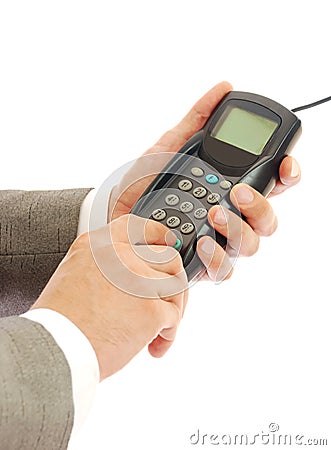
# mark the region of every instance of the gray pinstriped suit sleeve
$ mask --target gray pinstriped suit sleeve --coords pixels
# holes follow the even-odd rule
[[[61,450],[67,448],[73,424],[74,411],[70,369],[62,351],[48,332],[39,324],[17,315],[27,311],[37,298],[76,236],[80,206],[89,189],[71,189],[60,191],[0,191],[0,435],[0,450]]]

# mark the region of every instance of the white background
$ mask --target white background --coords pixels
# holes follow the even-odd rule
[[[1,156],[0,189],[45,189],[98,186],[116,168],[139,155],[180,119],[200,96],[220,80],[227,79],[238,90],[252,91],[272,98],[290,108],[331,95],[329,1],[318,1],[174,1],[29,1],[1,0],[0,7],[0,141]],[[100,385],[94,407],[81,433],[72,439],[70,450],[146,449],[179,450],[192,448],[188,438],[199,429],[207,433],[262,433],[272,421],[278,423],[282,433],[303,434],[308,437],[329,437],[330,443],[330,262],[329,218],[330,128],[331,103],[298,114],[303,121],[303,135],[293,152],[302,167],[303,181],[289,192],[271,201],[279,220],[279,228],[272,237],[262,239],[258,255],[238,262],[232,279],[218,286],[205,283],[194,287],[175,345],[162,360],[154,360],[144,351],[122,371]]]

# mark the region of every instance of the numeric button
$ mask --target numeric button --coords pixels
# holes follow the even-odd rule
[[[179,189],[183,191],[189,191],[192,187],[193,185],[191,181],[186,179],[179,181],[178,186]]]
[[[171,228],[174,228],[179,226],[181,222],[179,218],[176,216],[172,216],[168,218],[166,224],[167,222],[167,226]]]
[[[193,193],[194,197],[198,198],[202,198],[206,196],[207,192],[207,190],[203,187],[196,187],[193,191]]]
[[[207,209],[203,208],[198,208],[194,213],[194,217],[197,219],[201,219],[206,217],[208,213]]]
[[[217,193],[212,193],[208,195],[207,200],[208,203],[213,205],[219,203],[219,202],[221,198],[221,196]]]
[[[170,194],[165,197],[165,203],[169,206],[174,206],[178,204],[180,199],[179,198],[177,195],[173,194]]]
[[[180,209],[183,213],[188,213],[192,211],[194,207],[193,203],[189,202],[190,201],[186,201],[182,203],[181,202]]]
[[[158,221],[164,220],[166,216],[166,212],[162,209],[155,209],[152,214],[152,218]]]
[[[194,226],[192,223],[188,222],[186,223],[184,223],[181,227],[181,232],[184,234],[189,234],[193,232],[195,227]]]

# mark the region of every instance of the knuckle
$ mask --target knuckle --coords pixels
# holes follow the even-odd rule
[[[123,214],[110,222],[108,226],[109,226],[109,230],[111,234],[112,233],[117,229],[115,228],[119,225],[124,227],[128,225],[127,224],[129,220],[130,214]],[[132,214],[131,216],[133,216]]]
[[[231,278],[233,271],[234,270],[232,266],[229,266],[225,269],[224,267],[220,267],[218,271],[216,273],[214,278],[214,282],[217,284],[219,284]]]
[[[241,254],[244,256],[250,256],[254,255],[258,251],[260,243],[260,238],[258,234],[257,233],[253,233],[255,234],[250,238],[246,240],[248,240],[248,243],[244,246],[243,246]]]
[[[159,305],[162,306],[160,302],[165,301],[167,302],[169,306],[166,311],[163,307],[162,309],[162,313],[160,313],[162,318],[162,322],[165,323],[169,321],[169,317],[171,317],[171,327],[176,327],[180,324],[182,317],[181,311],[180,310],[176,303],[172,300],[159,300]],[[171,314],[170,312],[171,309]]]
[[[159,145],[165,148],[171,148],[175,143],[178,138],[178,133],[176,129],[176,127],[170,129],[164,133],[162,137],[157,141],[156,145]]]
[[[143,315],[146,327],[150,328],[152,334],[157,335],[162,325],[163,319],[163,312],[160,303],[160,299],[139,299],[137,304],[139,309],[141,308]]]
[[[132,214],[124,214],[121,216],[114,220],[120,223],[120,224],[124,226],[127,225],[130,219],[135,219],[133,218],[137,217]]]
[[[231,267],[224,276],[223,279],[223,281],[225,281],[231,278],[232,275],[234,271],[233,267]]]
[[[120,242],[117,243],[113,245],[114,252],[113,252],[116,257],[117,257],[119,261],[125,262],[129,266],[133,265],[133,266],[145,261],[141,258],[139,258],[139,253],[138,255],[136,251],[135,253],[134,247],[129,244]]]
[[[261,198],[260,205],[258,213],[258,217],[262,219],[263,218],[270,216],[273,212],[272,208],[270,204],[265,198]]]
[[[278,221],[276,216],[274,216],[273,220],[269,226],[263,231],[263,235],[266,236],[271,236],[276,230],[278,226]]]
[[[71,245],[71,250],[77,250],[89,247],[89,233],[87,232],[85,232],[83,233],[77,237],[76,238]]]
[[[173,305],[174,309],[174,313],[176,316],[175,320],[175,324],[178,326],[180,323],[182,319],[182,314],[178,306],[174,304]]]
[[[134,217],[134,215],[132,214],[124,214],[120,216],[111,223],[111,224],[115,222],[126,222],[130,217]]]
[[[132,215],[134,214],[125,214],[110,222],[110,233],[116,233],[117,230],[125,230],[128,235],[132,234],[132,230],[137,226],[138,216]]]
[[[254,238],[253,243],[251,247],[250,256],[256,254],[259,248],[260,244],[260,238],[256,233],[255,236],[255,240]]]

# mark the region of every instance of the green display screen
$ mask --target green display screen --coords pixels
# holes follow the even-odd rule
[[[224,114],[217,123],[211,133],[211,136],[221,141],[232,145],[255,155],[260,155],[278,125],[276,121],[270,119],[240,108],[229,106],[228,107]]]

